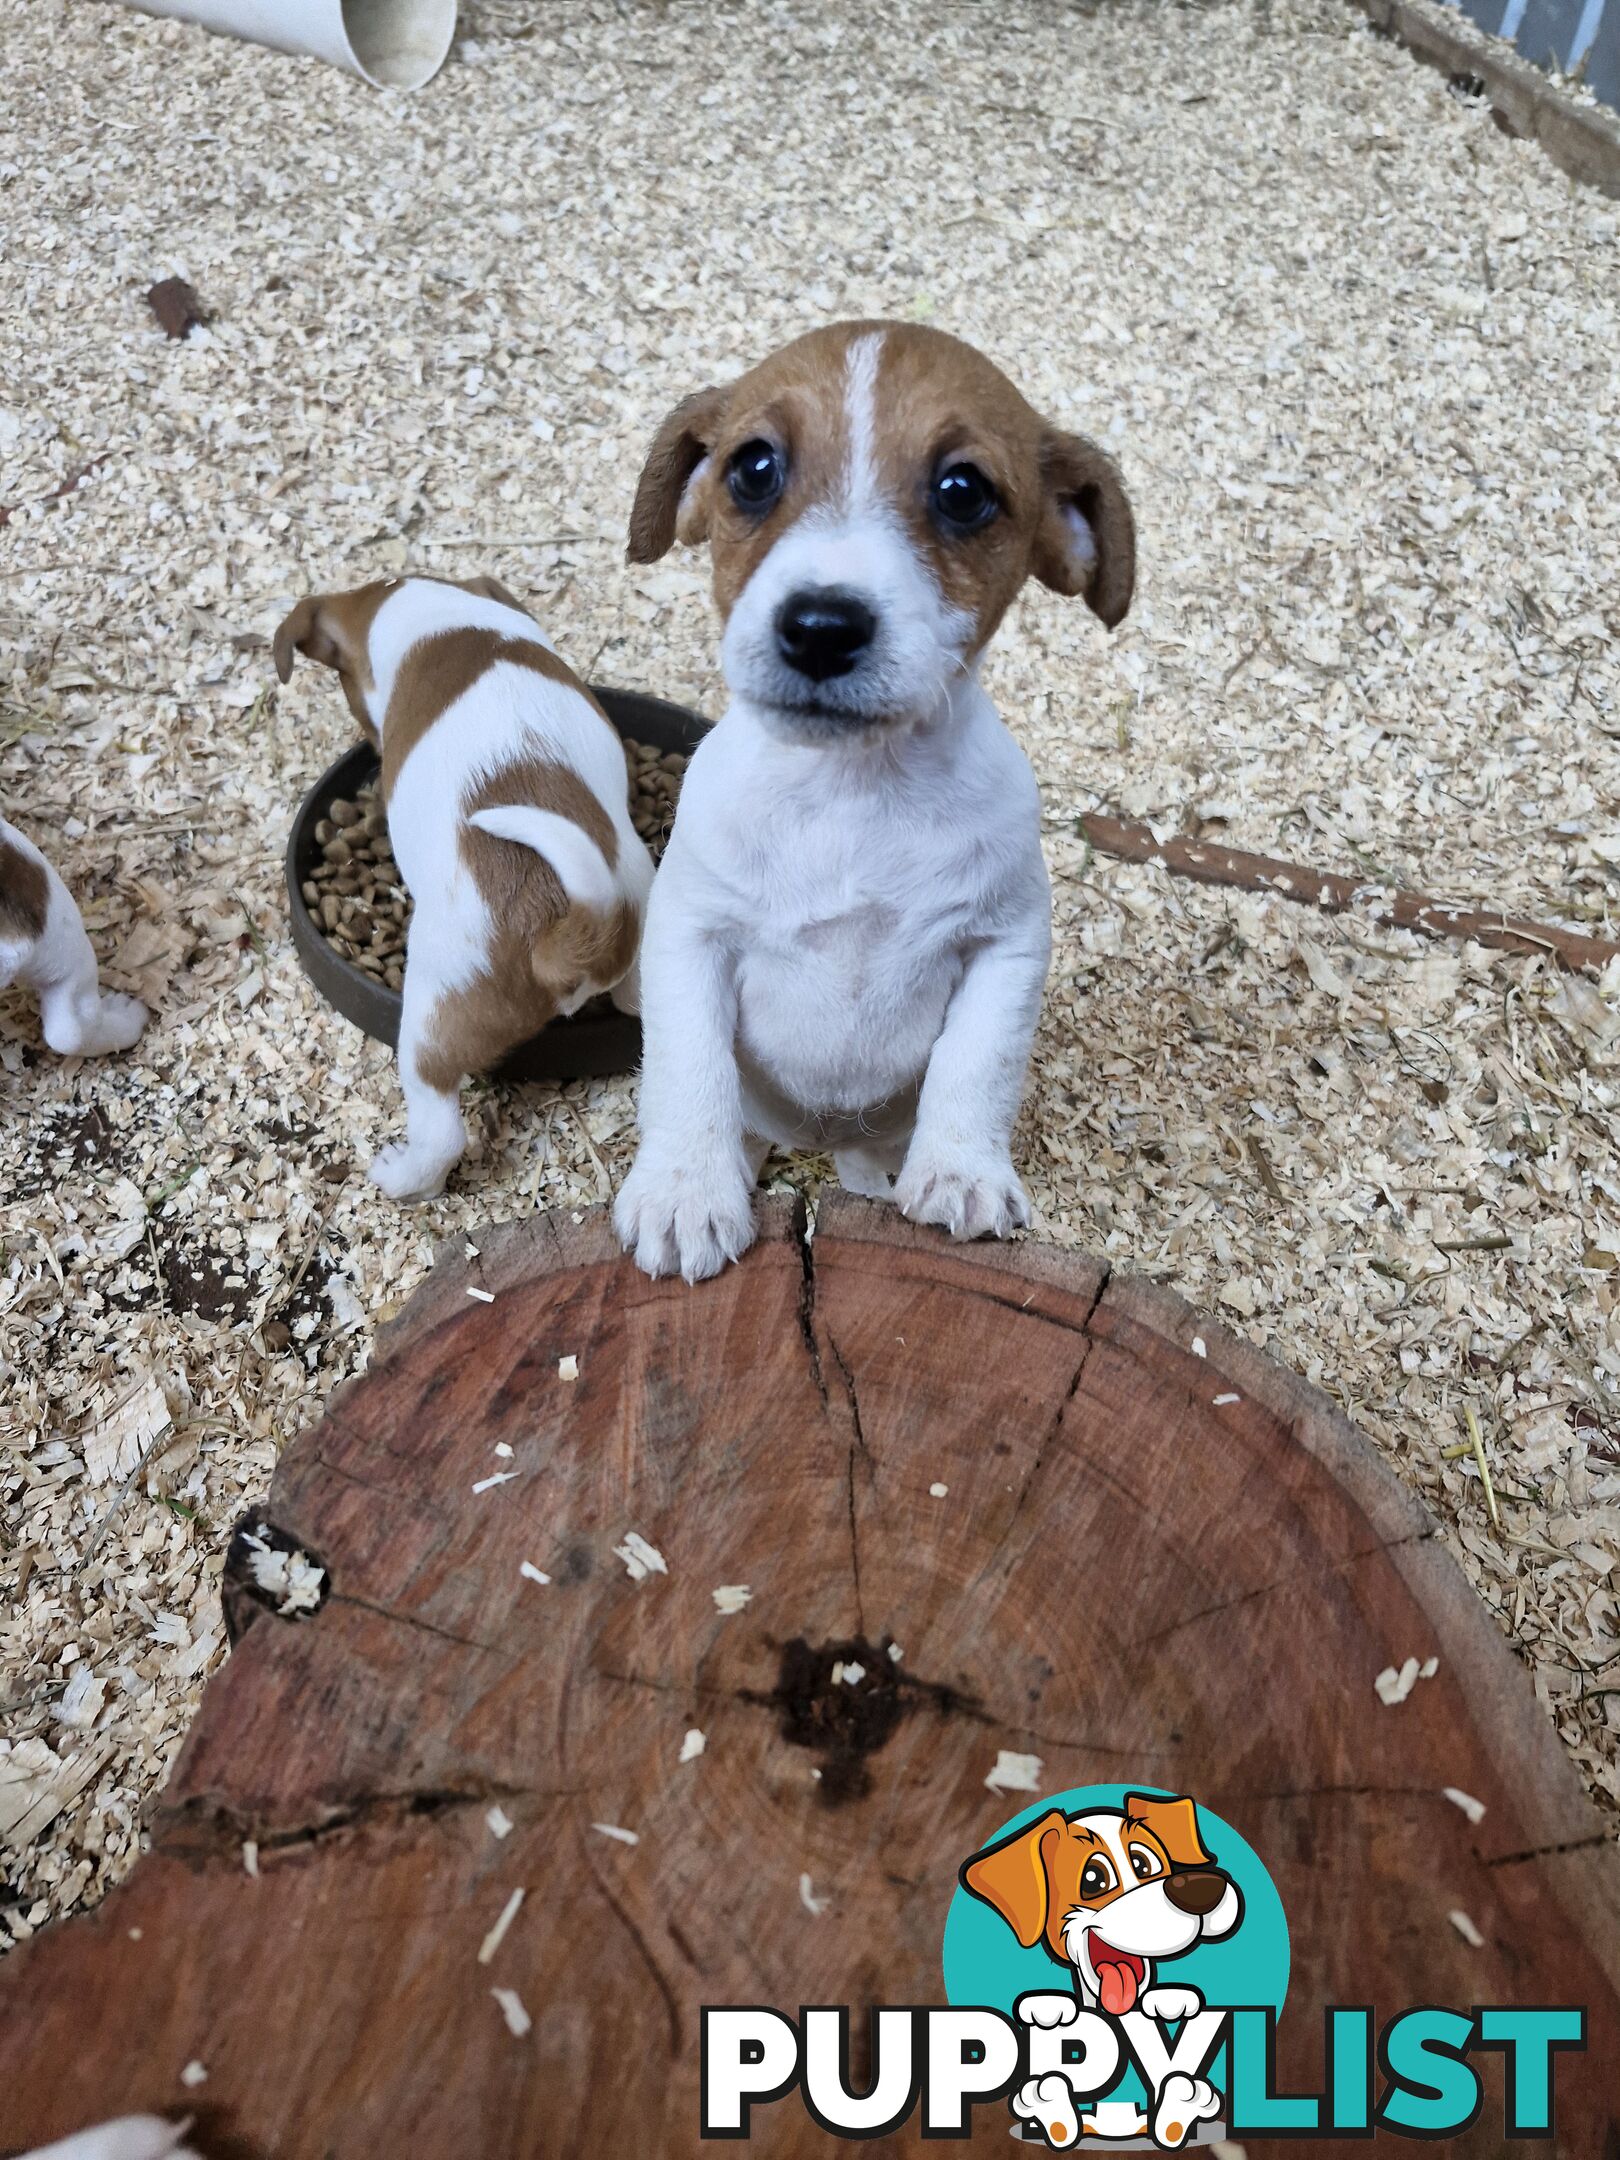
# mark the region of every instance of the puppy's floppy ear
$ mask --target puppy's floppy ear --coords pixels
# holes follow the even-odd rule
[[[1050,1903],[1050,1882],[1046,1861],[1047,1841],[1067,1831],[1067,1819],[1054,1809],[1032,1825],[974,1856],[963,1867],[959,1878],[964,1888],[994,1908],[1013,1930],[1022,1947],[1029,1948],[1040,1940],[1046,1928]]]
[[[707,520],[699,504],[694,483],[699,480],[731,393],[727,387],[711,387],[688,396],[669,414],[655,436],[639,480],[629,521],[628,560],[648,564],[663,556],[678,538],[686,545],[700,544],[707,536]]]
[[[1031,567],[1041,582],[1065,596],[1082,596],[1107,627],[1113,628],[1126,616],[1135,586],[1135,520],[1117,468],[1105,452],[1084,437],[1048,429],[1042,443],[1041,464],[1044,498]]]
[[[277,628],[272,648],[277,675],[283,685],[290,680],[295,652],[336,670],[350,657],[339,619],[331,605],[332,595],[311,595],[300,601]]]
[[[489,575],[481,575],[465,581],[464,589],[476,595],[488,598],[498,603],[525,613],[529,612],[522,602],[497,578]]]
[[[1207,1868],[1212,1865],[1212,1857],[1202,1844],[1195,1803],[1190,1797],[1161,1798],[1132,1792],[1125,1797],[1125,1814],[1128,1822],[1139,1823],[1154,1834],[1177,1870]]]
[[[277,678],[284,684],[290,680],[295,652],[308,650],[307,642],[314,628],[320,603],[315,596],[308,596],[297,603],[275,631],[272,649]]]

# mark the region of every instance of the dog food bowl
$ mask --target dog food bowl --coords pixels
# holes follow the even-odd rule
[[[363,739],[340,756],[311,788],[298,809],[286,849],[285,870],[294,945],[308,978],[332,1006],[369,1036],[396,1047],[401,1017],[401,995],[344,958],[331,944],[303,898],[302,885],[311,878],[321,851],[314,832],[334,799],[351,799],[375,777],[379,760]],[[640,1056],[640,1022],[600,999],[570,1018],[557,1018],[497,1068],[504,1078],[569,1080],[635,1070]],[[646,694],[592,685],[593,691],[622,738],[652,745],[662,752],[693,753],[710,724],[690,710]]]

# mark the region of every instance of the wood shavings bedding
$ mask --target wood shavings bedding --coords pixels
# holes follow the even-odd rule
[[[505,578],[586,672],[717,710],[716,624],[694,559],[625,568],[624,518],[649,431],[675,401],[819,319],[872,312],[939,321],[998,355],[1042,409],[1118,451],[1142,522],[1140,604],[1111,641],[1080,607],[1032,589],[996,641],[987,678],[1043,785],[1057,948],[1018,1146],[1043,1236],[1168,1281],[1335,1395],[1432,1509],[1599,1797],[1620,1806],[1620,1191],[1613,1150],[1617,981],[1576,1000],[1543,960],[1452,947],[1095,857],[1075,829],[1088,811],[1613,936],[1620,911],[1619,205],[1584,192],[1332,0],[1159,10],[791,0],[643,11],[470,0],[453,63],[415,98],[116,7],[9,0],[0,431],[0,800],[69,877],[109,977],[159,1014],[128,1058],[66,1066],[42,1054],[33,1010],[0,998],[0,1936],[19,1940],[121,1876],[220,1646],[219,1570],[228,1530],[265,1492],[276,1458],[422,1276],[435,1241],[547,1204],[575,1212],[607,1196],[634,1143],[629,1081],[468,1091],[472,1147],[448,1196],[401,1212],[367,1186],[363,1166],[400,1115],[392,1059],[319,1003],[290,950],[279,860],[296,799],[353,734],[344,704],[317,670],[275,688],[264,638],[297,594],[410,567]],[[169,275],[203,294],[211,320],[167,341],[142,296]],[[1491,1525],[1474,1455],[1449,1456],[1467,1403],[1478,1415],[1502,1524]],[[143,1468],[107,1412],[144,1389],[139,1431],[169,1416]]]

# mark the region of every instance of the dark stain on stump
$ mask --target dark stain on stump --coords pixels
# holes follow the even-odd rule
[[[890,1654],[890,1637],[876,1646],[862,1635],[812,1646],[801,1636],[782,1645],[777,1686],[769,1696],[748,1696],[779,1711],[782,1738],[821,1756],[820,1798],[827,1806],[865,1797],[873,1785],[867,1759],[881,1750],[910,1711],[929,1705],[942,1717],[959,1711],[974,1715],[978,1707],[950,1687],[904,1674]],[[861,1679],[853,1684],[841,1676],[841,1668],[860,1665]]]

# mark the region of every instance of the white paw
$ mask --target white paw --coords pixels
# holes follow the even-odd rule
[[[1197,1989],[1182,1985],[1160,1985],[1144,1990],[1137,2006],[1154,2020],[1178,2022],[1198,2014],[1204,2007],[1204,2000]]]
[[[918,1223],[935,1224],[947,1230],[954,1239],[969,1240],[988,1235],[1004,1237],[1030,1223],[1029,1203],[1010,1160],[1006,1155],[933,1154],[912,1149],[902,1169],[893,1196],[905,1215]]]
[[[1079,2015],[1079,2002],[1075,1996],[1055,1993],[1031,1993],[1020,1996],[1015,2005],[1015,2013],[1022,2022],[1043,2029],[1054,2029],[1074,2023]]]
[[[645,1273],[655,1276],[681,1275],[689,1284],[711,1277],[750,1247],[756,1235],[751,1179],[740,1155],[733,1161],[695,1169],[677,1167],[649,1155],[644,1147],[614,1204],[614,1224],[621,1241]]]
[[[429,1156],[403,1141],[382,1149],[373,1157],[367,1175],[386,1195],[398,1201],[431,1197],[439,1193],[457,1157]]]
[[[60,1055],[102,1055],[129,1048],[138,1038],[149,1020],[148,1009],[138,999],[121,993],[105,993],[89,1006],[81,999],[68,1010],[46,1008],[43,1017],[45,1038],[49,1046]]]
[[[146,1005],[135,997],[110,991],[102,995],[96,1022],[90,1031],[97,1039],[95,1047],[98,1052],[122,1051],[133,1045],[147,1025],[150,1016]]]
[[[1079,2125],[1071,2088],[1067,2079],[1057,2072],[1050,2072],[1040,2077],[1028,2079],[1012,2097],[1011,2105],[1014,2113],[1039,2125],[1051,2145],[1062,2148],[1077,2144],[1079,2135]]]
[[[1216,2116],[1221,2108],[1220,2096],[1207,2081],[1177,2071],[1166,2078],[1155,2099],[1153,2130],[1156,2142],[1170,2150],[1182,2145],[1198,2123]]]

